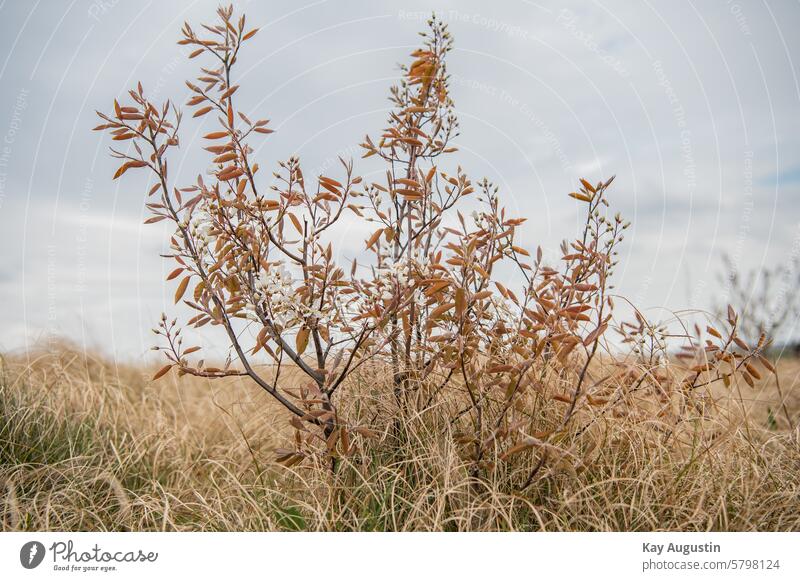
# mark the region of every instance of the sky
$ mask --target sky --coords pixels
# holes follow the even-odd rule
[[[448,24],[456,42],[448,64],[461,130],[451,168],[460,164],[475,181],[485,176],[498,185],[509,212],[527,217],[520,242],[556,260],[560,240],[574,237],[579,227],[581,204],[567,196],[582,176],[594,182],[617,175],[609,196],[613,207],[632,223],[620,252],[615,288],[656,320],[680,309],[710,310],[727,300],[720,257],[726,252],[741,271],[786,263],[800,257],[800,87],[798,77],[800,4],[796,1],[529,2],[296,0],[234,3],[260,31],[247,45],[238,62],[238,105],[253,118],[269,117],[276,132],[258,143],[256,157],[263,168],[297,154],[307,175],[337,175],[337,156],[355,159],[356,172],[368,176],[381,169],[360,160],[359,142],[383,129],[389,105],[387,95],[433,10]],[[198,65],[177,42],[184,20],[194,25],[214,19],[215,2],[5,1],[0,7],[0,352],[26,350],[61,337],[131,362],[148,356],[159,314],[187,315],[172,304],[173,287],[163,279],[173,267],[158,255],[166,249],[169,230],[161,224],[144,226],[147,181],[142,172],[111,181],[116,165],[107,153],[109,138],[90,129],[97,124],[95,110],[107,110],[140,80],[151,98],[185,104],[189,92],[182,81],[196,76]],[[202,135],[214,119],[194,120],[187,114],[171,169],[176,183],[189,183],[208,169],[208,157],[198,151]],[[336,242],[342,259],[357,257],[368,228],[352,220]],[[221,338],[212,331],[200,337],[206,346],[222,348]]]

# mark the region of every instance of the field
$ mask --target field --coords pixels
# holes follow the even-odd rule
[[[433,417],[404,418],[402,438],[388,429],[362,442],[358,452],[342,461],[333,473],[328,466],[304,463],[288,468],[275,463],[275,452],[290,435],[285,416],[264,392],[246,380],[164,379],[151,383],[152,370],[117,365],[64,344],[47,352],[4,357],[0,379],[0,473],[2,530],[111,530],[200,531],[289,530],[512,530],[533,531],[682,530],[800,530],[800,390],[797,385],[800,362],[783,359],[777,366],[787,407],[781,407],[773,380],[765,379],[751,389],[741,381],[730,389],[704,395],[708,408],[674,425],[646,416],[612,414],[581,418],[592,438],[587,446],[584,432],[579,457],[569,463],[553,464],[525,491],[513,488],[514,474],[500,471],[476,482],[461,459],[455,437]],[[359,376],[348,389],[361,391],[360,402],[371,401],[360,415],[374,417],[390,403],[380,399],[380,372],[371,377]]]

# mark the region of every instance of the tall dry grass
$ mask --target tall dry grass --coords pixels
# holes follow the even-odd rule
[[[292,434],[269,395],[242,380],[203,381],[194,377],[150,383],[151,370],[116,365],[64,345],[55,351],[4,358],[0,378],[0,476],[3,530],[401,530],[800,530],[800,449],[797,425],[800,408],[797,379],[800,363],[785,360],[778,365],[789,418],[781,411],[775,386],[768,380],[706,395],[679,425],[643,413],[588,415],[559,445],[574,456],[548,465],[531,487],[519,492],[516,485],[531,466],[504,462],[484,480],[472,479],[459,451],[457,430],[435,408],[395,423],[398,428],[361,442],[359,452],[341,461],[334,475],[327,466],[303,464],[291,469],[276,464],[274,451]],[[347,388],[359,392],[358,408],[347,411],[364,420],[397,412],[374,385],[391,379],[368,369]],[[539,409],[544,418],[558,410]]]

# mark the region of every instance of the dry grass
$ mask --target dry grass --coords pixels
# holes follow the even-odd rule
[[[470,479],[448,426],[432,414],[404,419],[400,432],[363,442],[360,452],[342,463],[334,476],[324,466],[301,465],[290,470],[273,463],[273,451],[291,433],[267,394],[243,381],[163,380],[155,385],[147,380],[151,371],[122,367],[64,346],[55,352],[4,359],[0,381],[0,487],[3,530],[667,530],[800,530],[800,451],[797,428],[789,429],[771,382],[718,393],[705,418],[691,417],[678,426],[636,417],[600,417],[572,448],[577,461],[553,465],[523,494],[511,486],[530,465],[506,466],[481,482]],[[779,368],[790,419],[795,427],[800,416],[799,363],[785,360]],[[388,405],[374,388],[380,377],[361,378],[360,410],[348,410],[365,417]]]

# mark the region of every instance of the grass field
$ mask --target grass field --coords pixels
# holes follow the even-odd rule
[[[452,434],[430,419],[408,418],[402,442],[387,432],[363,443],[359,453],[341,464],[334,475],[327,467],[304,463],[289,469],[274,463],[274,452],[289,435],[284,414],[274,407],[268,395],[244,380],[209,381],[171,378],[151,383],[152,369],[127,368],[63,345],[53,352],[4,357],[0,379],[0,477],[2,530],[396,530],[800,530],[800,391],[798,383],[799,362],[782,360],[778,368],[787,409],[780,406],[773,380],[706,395],[709,409],[676,425],[636,416],[600,415],[591,423],[592,441],[582,444],[576,461],[553,466],[529,489],[516,492],[505,473],[477,482],[469,477]],[[375,406],[384,405],[369,387],[352,386],[373,395]],[[363,380],[374,388],[380,377]]]

